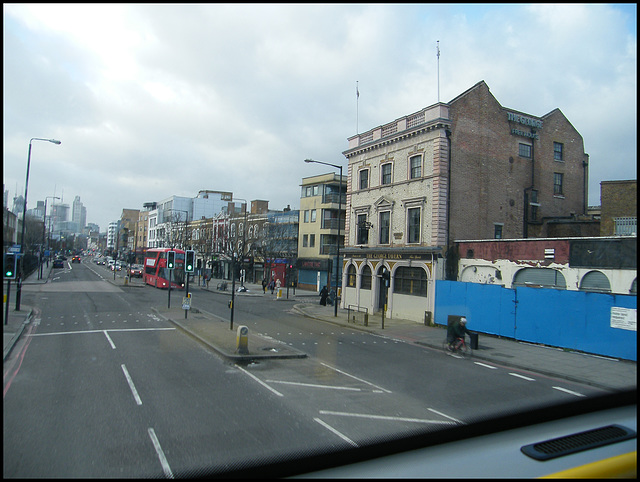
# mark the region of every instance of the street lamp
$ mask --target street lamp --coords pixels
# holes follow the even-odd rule
[[[44,278],[43,277],[43,260],[42,255],[43,257],[44,243],[45,237],[46,217],[47,201],[49,198],[54,199],[61,199],[60,197],[52,196],[46,196],[45,199],[44,211],[43,220],[43,227],[42,242],[40,252],[40,279]],[[48,248],[48,242],[47,244],[47,250]]]
[[[339,270],[340,236],[340,227],[341,209],[342,187],[342,166],[323,162],[311,159],[305,159],[305,163],[316,163],[325,165],[330,166],[336,168],[340,170],[339,191],[338,214],[338,232],[336,241],[337,253],[337,260],[336,265],[335,282],[336,296],[334,302],[334,317],[337,317],[338,291],[338,279],[340,268]]]
[[[61,140],[38,138],[31,138],[29,144],[27,169],[26,174],[25,190],[23,212],[21,235],[20,248],[23,261],[25,252],[24,242],[24,238],[26,223],[27,199],[30,164],[30,160],[32,143],[34,140],[47,141],[58,145],[61,144]],[[21,289],[23,273],[23,262],[21,262],[18,272],[18,279],[15,310],[20,311]]]
[[[230,330],[233,330],[234,312],[235,285],[235,273],[236,269],[235,260],[234,250],[233,249],[231,254],[232,258],[232,290],[231,303],[230,326]],[[243,226],[243,237],[242,250],[244,255],[245,241],[245,234],[247,227],[247,206],[248,202],[244,199],[236,198],[232,201],[234,201],[234,212],[235,210],[235,200],[242,201],[245,203],[244,216],[245,220]],[[237,243],[234,239],[234,243],[237,248]],[[244,286],[244,280],[242,280],[242,286]],[[241,266],[243,266],[243,261],[241,261]]]

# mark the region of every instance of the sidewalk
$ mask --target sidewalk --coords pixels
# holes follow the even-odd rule
[[[635,362],[597,356],[550,347],[526,343],[479,333],[478,349],[473,351],[472,360],[531,371],[580,383],[607,390],[624,389],[636,384],[637,374]],[[188,312],[186,318],[182,305],[183,291],[175,292],[170,310],[166,305],[151,309],[157,314],[221,355],[234,362],[247,362],[268,358],[305,358],[306,354],[280,341],[251,332],[246,334],[248,354],[237,353],[239,329],[242,324],[237,314],[232,327],[229,309],[219,315],[199,309],[197,299],[203,296],[223,296],[231,300],[231,282],[226,291],[217,290],[218,280],[212,280],[208,289],[193,282],[190,287],[195,303]],[[339,309],[336,318],[333,306],[320,306],[318,293],[289,289],[288,299],[286,289],[282,289],[282,296],[273,295],[268,291],[263,294],[261,285],[245,284],[248,292],[235,292],[236,300],[245,297],[260,297],[267,303],[287,303],[302,316],[431,348],[441,350],[446,331],[443,327],[426,325],[407,320],[386,318],[383,330],[381,314],[370,315],[367,327],[361,322],[348,321],[347,310]],[[9,311],[9,325],[5,325],[4,336],[5,355],[22,331],[23,323],[28,323],[31,311],[29,307],[23,305],[20,312],[12,311],[13,303]],[[109,281],[124,289],[142,287],[142,283],[137,279],[125,284],[122,278]],[[49,273],[45,270],[44,280],[28,279],[25,283],[45,283]],[[13,300],[14,286],[11,290]]]

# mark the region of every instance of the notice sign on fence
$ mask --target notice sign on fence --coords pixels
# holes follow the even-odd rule
[[[610,324],[612,328],[616,328],[621,329],[632,331],[637,331],[637,310],[633,309],[617,307],[611,307],[611,315]]]

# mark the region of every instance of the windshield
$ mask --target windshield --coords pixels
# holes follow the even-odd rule
[[[368,476],[406,477],[403,464],[385,465],[379,457],[408,446],[439,449],[423,463],[449,465],[445,477],[538,477],[584,462],[577,457],[536,465],[521,461],[545,415],[558,419],[549,439],[569,432],[558,411],[580,413],[579,403],[596,405],[637,387],[637,39],[636,4],[43,4],[3,5],[4,338],[3,471],[5,478],[252,476],[302,475],[343,463],[381,462]],[[452,449],[446,445],[460,434],[490,434],[503,443],[492,452],[498,463],[475,463],[485,444]],[[514,442],[500,424],[507,419],[532,426],[528,441]],[[636,424],[593,414],[589,427]],[[430,465],[415,477],[442,475]],[[606,448],[602,459],[619,455],[617,446]]]

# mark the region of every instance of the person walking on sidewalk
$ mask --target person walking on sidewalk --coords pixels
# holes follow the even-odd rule
[[[263,278],[262,282],[263,294],[266,294],[266,290],[267,284],[266,278]]]
[[[326,306],[327,302],[328,293],[327,286],[324,286],[320,292],[320,305]]]

